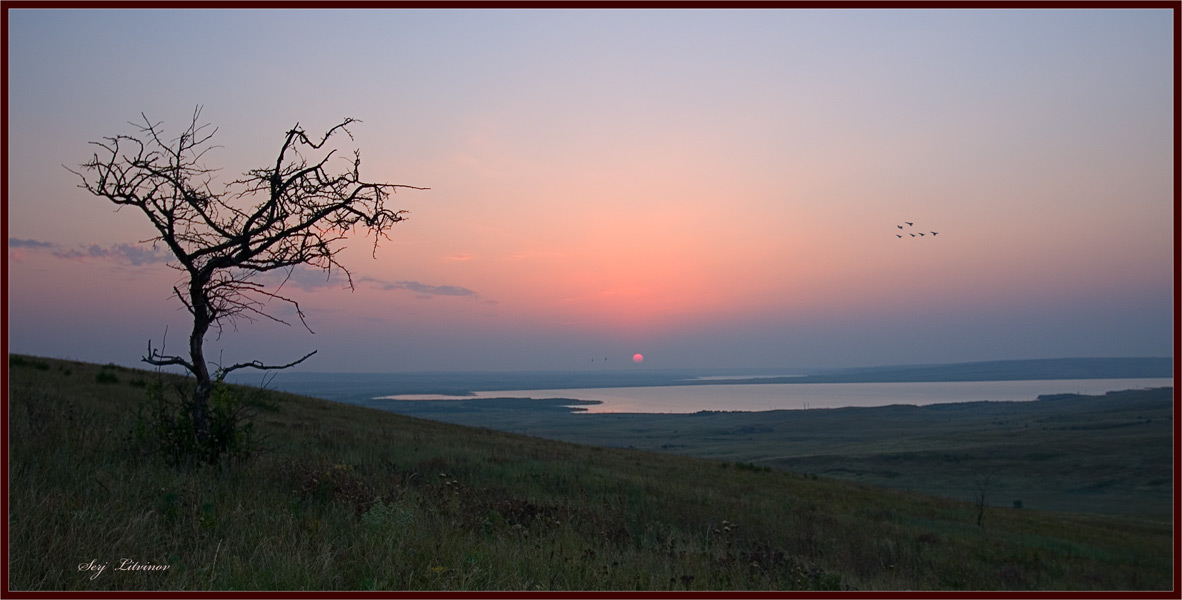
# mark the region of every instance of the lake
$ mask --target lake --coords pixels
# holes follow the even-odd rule
[[[478,398],[560,398],[601,402],[582,406],[588,413],[692,413],[705,410],[720,411],[754,411],[886,406],[894,404],[920,405],[984,401],[1033,401],[1040,395],[1067,393],[1094,395],[1119,390],[1173,386],[1173,378],[1139,378],[1135,379],[1086,379],[946,382],[842,383],[767,383],[678,386],[479,391],[464,397],[437,395],[411,394],[378,397],[378,400],[458,400]]]

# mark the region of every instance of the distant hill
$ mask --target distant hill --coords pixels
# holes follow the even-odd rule
[[[1070,358],[1015,360],[924,365],[872,367],[823,371],[800,377],[768,378],[756,380],[760,383],[822,383],[911,382],[991,381],[1014,380],[1159,378],[1173,376],[1173,359],[1164,357],[1133,357],[1129,358]],[[715,380],[710,383],[747,383],[751,380]]]

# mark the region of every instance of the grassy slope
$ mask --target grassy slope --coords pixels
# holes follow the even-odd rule
[[[269,450],[225,472],[174,470],[129,451],[127,439],[148,373],[107,368],[118,382],[98,383],[98,365],[25,358],[10,366],[9,589],[596,589],[1169,589],[1172,584],[1171,529],[1163,522],[992,508],[979,529],[974,506],[853,483],[665,454],[571,444],[409,418],[385,412],[276,393],[277,409],[255,419]],[[113,571],[122,557],[171,567],[159,572]],[[77,567],[93,559],[111,565],[97,578]]]

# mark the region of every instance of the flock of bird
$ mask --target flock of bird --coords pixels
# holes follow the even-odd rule
[[[918,236],[922,237],[926,235],[926,234],[922,232],[918,232],[912,233],[908,231],[905,231],[906,234],[913,238]],[[909,228],[914,226],[914,222],[908,222],[904,222]],[[930,235],[934,237],[934,236],[938,235],[938,232],[934,231],[929,231]],[[904,225],[897,225],[896,227],[899,229],[904,229]],[[901,238],[905,237],[901,234],[896,234],[896,237]]]

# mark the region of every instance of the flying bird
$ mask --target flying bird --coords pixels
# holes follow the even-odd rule
[[[904,222],[909,226],[913,226],[913,223],[911,222]]]
[[[903,235],[897,234],[896,233],[896,237],[901,238],[902,236]]]
[[[922,236],[926,235],[925,234],[921,232],[922,233],[917,234],[921,236]]]
[[[938,235],[938,232],[936,232],[932,231],[931,233],[933,236]]]
[[[902,229],[903,229],[903,226],[901,225],[897,225],[897,228]]]
[[[911,233],[913,234],[908,234],[912,237],[915,237],[915,234]]]

